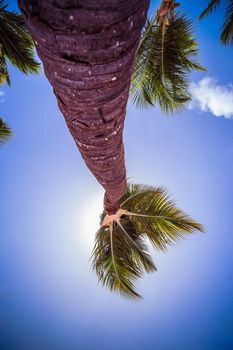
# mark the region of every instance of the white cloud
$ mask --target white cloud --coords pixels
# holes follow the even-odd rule
[[[188,109],[199,108],[205,112],[210,112],[217,117],[222,116],[226,118],[233,118],[233,86],[231,83],[226,85],[221,85],[217,84],[217,79],[210,77],[206,77],[196,83],[192,83],[191,86],[192,101],[189,106]]]
[[[0,90],[0,97],[3,97],[5,95],[4,92]]]

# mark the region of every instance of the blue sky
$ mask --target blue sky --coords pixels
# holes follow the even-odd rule
[[[49,84],[43,75],[26,77],[11,67],[12,87],[3,86],[0,90],[0,101],[1,114],[13,129],[15,136],[0,152],[0,211],[1,215],[0,276],[0,342],[2,350],[66,350],[106,349],[139,350],[229,350],[233,348],[232,326],[233,322],[232,234],[233,220],[232,211],[233,185],[233,127],[232,90],[233,74],[231,69],[233,54],[232,48],[223,48],[218,41],[218,28],[221,23],[222,11],[216,12],[213,16],[198,23],[196,19],[203,6],[203,1],[198,0],[194,4],[184,0],[183,7],[195,21],[197,38],[200,43],[200,57],[202,64],[208,68],[208,73],[196,73],[192,75],[194,103],[179,116],[164,117],[158,108],[142,111],[136,110],[129,102],[124,133],[127,172],[132,181],[154,185],[162,185],[168,188],[180,207],[205,226],[206,234],[196,233],[164,254],[151,251],[159,271],[142,279],[136,286],[145,299],[135,303],[123,299],[99,286],[95,275],[91,272],[89,260],[94,241],[94,234],[98,224],[98,215],[102,206],[103,190],[85,166],[66,127]]]

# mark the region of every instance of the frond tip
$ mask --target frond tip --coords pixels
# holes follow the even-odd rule
[[[198,19],[200,20],[204,17],[212,13],[220,4],[220,0],[211,0],[207,6],[202,12],[199,16]]]
[[[3,121],[0,117],[0,146],[4,144],[12,135],[11,129],[9,128],[5,122],[6,121]]]
[[[113,221],[104,226],[102,225],[96,235],[96,240],[92,255],[92,268],[96,272],[100,282],[111,290],[119,292],[123,296],[135,299],[142,297],[135,291],[135,283],[137,279],[142,277],[144,273],[155,272],[156,268],[148,252],[148,248],[146,244],[146,239],[149,239],[153,247],[159,250],[165,251],[168,246],[185,237],[196,230],[203,231],[202,225],[192,219],[175,205],[174,201],[170,199],[166,189],[134,184],[129,184],[126,192],[120,201],[120,208],[114,217]],[[105,224],[104,218],[106,213],[104,211],[101,216],[102,223]]]

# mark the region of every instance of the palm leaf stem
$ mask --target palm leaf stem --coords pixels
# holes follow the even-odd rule
[[[123,227],[120,222],[120,220],[117,220],[117,223],[121,229],[129,239],[136,248],[140,251],[140,247],[137,245],[135,241],[133,241],[133,240],[127,232]]]
[[[147,37],[147,35],[150,31],[152,28],[154,24],[158,19],[159,17],[157,13],[155,14],[157,15],[155,15],[150,23],[150,24],[146,30],[143,34],[143,36],[140,42],[140,44],[137,49],[136,53],[136,55],[138,51],[141,46],[144,42]]]
[[[166,23],[164,20],[162,23],[162,36],[161,53],[161,80],[164,86],[166,86],[166,84],[164,80],[165,76],[164,69],[164,49],[165,39],[166,27]],[[165,93],[168,99],[169,100],[173,103],[175,102],[173,98],[169,94],[167,89],[164,89],[164,93]]]
[[[124,210],[124,215],[133,216],[145,217],[150,218],[154,218],[168,220],[172,221],[173,219],[170,217],[163,216],[159,215],[150,215],[138,213],[131,212],[126,210],[125,212]]]
[[[175,221],[176,223],[176,219],[174,219],[171,217],[169,217],[161,215],[149,215],[138,213],[131,212],[126,210],[125,212],[124,210],[124,215],[132,216],[145,217],[149,218],[158,219],[167,220],[171,222]],[[200,226],[199,230],[202,232],[204,232],[203,226],[199,225]],[[181,218],[180,220],[182,220]]]
[[[166,26],[165,22],[163,22],[162,27],[162,38],[161,53],[161,73],[162,79],[163,81],[164,73],[164,42],[165,36]]]
[[[173,19],[174,15],[174,0],[172,0],[171,2],[172,4],[170,12],[171,10],[171,16]]]
[[[127,198],[124,202],[120,204],[121,209],[123,205],[136,196],[141,195],[141,192],[137,192],[139,193],[136,193]]]
[[[149,33],[152,28],[154,24],[159,18],[160,17],[158,13],[159,9],[157,12],[150,23],[150,24],[146,30],[143,34],[143,38],[141,39],[140,46],[143,43],[146,38],[147,34]],[[174,0],[172,0],[172,5],[170,10],[171,12],[171,16],[174,17]],[[160,8],[162,5],[161,3]],[[164,20],[163,23],[165,23]],[[139,45],[138,49],[140,47]],[[162,3],[164,2],[163,0]]]

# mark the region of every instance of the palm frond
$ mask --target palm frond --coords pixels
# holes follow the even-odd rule
[[[0,43],[0,86],[4,84],[6,81],[9,86],[10,86],[10,78],[9,76],[7,64],[5,56],[3,54],[2,46]]]
[[[10,129],[4,121],[0,118],[0,146],[4,144],[12,135],[11,129]]]
[[[130,92],[133,102],[140,108],[158,104],[165,113],[172,113],[179,110],[189,101],[191,97],[188,91],[189,84],[188,77],[188,73],[193,70],[205,70],[199,63],[196,58],[198,53],[197,43],[193,37],[193,31],[191,21],[184,15],[178,12],[169,21],[169,25],[151,25],[150,21],[147,22],[137,54],[134,73],[133,73]]]
[[[159,250],[166,250],[168,246],[181,239],[183,239],[190,233],[196,230],[203,231],[203,227],[178,208],[173,200],[170,199],[167,190],[161,187],[156,188],[137,185],[128,185],[132,188],[132,195],[126,195],[120,207],[125,210],[130,219],[133,223],[138,235],[147,237],[155,248]],[[131,192],[129,188],[128,194]]]
[[[100,282],[111,290],[117,291],[122,295],[129,298],[139,298],[141,297],[135,290],[134,284],[135,280],[141,276],[141,271],[138,263],[134,263],[133,259],[131,246],[128,242],[126,236],[122,234],[117,224],[115,227],[103,227],[96,233],[96,240],[92,256],[93,261],[92,263],[92,267],[96,272]]]
[[[22,16],[15,11],[11,12],[7,10],[8,3],[4,1],[0,1],[0,36],[1,52],[2,50],[1,56],[10,61],[14,65],[21,71],[26,74],[33,73],[37,74],[40,70],[40,64],[35,61],[34,54],[34,44],[32,39],[27,29],[23,20]],[[0,58],[2,62],[2,58],[0,57]]]
[[[142,277],[144,272],[152,272],[157,270],[148,251],[146,240],[148,238],[154,247],[161,250],[166,250],[168,246],[180,239],[184,238],[187,234],[196,230],[203,231],[203,227],[178,208],[173,201],[169,199],[168,193],[165,189],[137,184],[128,184],[126,192],[120,201],[120,216],[109,226],[101,227],[96,234],[96,240],[92,255],[92,268],[96,272],[100,282],[111,290],[117,291],[124,296],[135,299],[141,297],[135,290],[135,283],[137,279]],[[104,211],[101,215],[101,223],[106,214]]]
[[[231,0],[229,5],[227,6],[225,16],[224,22],[222,27],[221,30],[220,41],[221,39],[222,44],[227,45],[233,45],[233,1]]]
[[[200,20],[207,15],[208,15],[214,11],[220,4],[220,0],[211,0],[207,6],[202,12],[199,16],[198,19]]]
[[[138,267],[139,270],[143,269],[148,273],[153,272],[157,270],[149,254],[148,253],[148,248],[145,243],[143,239],[139,235],[138,236],[133,223],[125,214],[117,223],[118,226],[119,224],[120,229],[125,236],[126,236],[128,243],[131,247],[133,256],[133,260]]]

